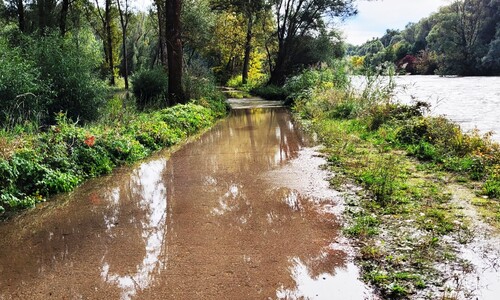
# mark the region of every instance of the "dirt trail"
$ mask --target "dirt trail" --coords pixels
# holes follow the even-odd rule
[[[71,194],[59,196],[48,204],[0,226],[0,299],[286,299],[310,298],[319,299],[369,299],[371,293],[358,279],[358,270],[350,261],[348,247],[339,237],[340,224],[337,217],[342,208],[337,194],[328,188],[323,178],[327,175],[316,168],[325,162],[316,155],[315,149],[307,146],[301,133],[295,129],[286,110],[281,108],[254,108],[233,111],[232,115],[195,141],[171,155],[165,152],[137,166],[118,169],[113,175],[88,182]]]

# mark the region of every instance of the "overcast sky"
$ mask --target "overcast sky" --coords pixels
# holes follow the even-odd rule
[[[404,29],[405,25],[411,22],[418,22],[421,18],[429,16],[433,12],[438,11],[438,8],[449,4],[451,0],[379,0],[375,1],[357,0],[358,15],[347,20],[341,27],[347,42],[355,45],[359,45],[374,37],[380,37],[385,33],[386,29]]]

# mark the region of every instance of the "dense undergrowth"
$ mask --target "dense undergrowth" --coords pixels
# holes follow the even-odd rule
[[[445,297],[453,292],[443,287],[451,275],[443,273],[438,266],[445,264],[460,264],[456,254],[456,243],[465,243],[471,238],[471,229],[467,219],[457,206],[453,204],[453,191],[447,188],[449,183],[459,183],[473,189],[478,196],[470,202],[483,206],[488,223],[500,228],[500,146],[489,139],[489,135],[482,136],[477,132],[463,133],[458,125],[442,117],[426,115],[427,104],[418,102],[413,105],[402,105],[391,101],[391,83],[384,85],[376,84],[377,78],[370,78],[368,87],[363,91],[353,91],[345,79],[345,74],[342,70],[309,70],[287,82],[289,92],[293,85],[297,86],[294,93],[287,94],[294,101],[293,110],[306,126],[318,134],[319,138],[324,145],[329,164],[335,175],[331,181],[334,186],[351,194],[350,182],[363,187],[363,191],[347,197],[347,217],[349,225],[345,230],[346,234],[353,237],[359,247],[359,260],[365,280],[372,283],[385,298],[406,298],[413,294],[423,297]]]
[[[0,216],[4,217],[15,211],[32,206],[53,194],[70,191],[86,179],[108,173],[116,166],[137,161],[147,156],[152,152],[175,144],[209,126],[227,113],[227,105],[221,92],[217,90],[213,75],[207,67],[191,64],[183,77],[183,88],[187,99],[196,99],[187,104],[167,108],[167,73],[162,69],[137,69],[131,79],[133,96],[124,92],[120,77],[114,86],[107,85],[106,79],[100,75],[103,65],[102,45],[88,28],[63,35],[56,31],[48,31],[40,36],[21,33],[16,26],[9,25],[0,30],[0,138]]]
[[[109,173],[117,166],[134,162],[146,157],[154,151],[177,144],[188,136],[192,135],[212,125],[217,119],[226,114],[227,108],[223,98],[209,99],[205,98],[191,103],[148,112],[138,112],[134,109],[123,109],[122,99],[115,97],[109,101],[107,113],[103,115],[100,121],[82,126],[70,120],[66,115],[61,113],[56,116],[56,123],[45,131],[33,132],[3,131],[0,137],[1,150],[0,159],[0,212],[4,213],[30,207],[56,193],[71,191],[86,179]]]

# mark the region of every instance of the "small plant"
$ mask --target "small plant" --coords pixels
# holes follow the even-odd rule
[[[397,162],[394,156],[388,156],[386,157],[381,157],[380,159],[376,160],[375,164],[361,175],[361,180],[373,193],[376,201],[381,203],[385,203],[391,200],[392,195],[396,187],[397,182],[397,178],[399,171]]]
[[[486,181],[483,186],[483,192],[490,197],[493,198],[499,199],[500,197],[500,176],[496,173],[492,173]]]
[[[377,228],[380,222],[375,217],[371,216],[363,216],[355,219],[355,223],[351,226],[344,230],[347,235],[356,236],[369,236],[377,234],[378,232]]]

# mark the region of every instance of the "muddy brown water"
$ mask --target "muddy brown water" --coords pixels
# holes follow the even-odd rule
[[[339,195],[328,188],[325,178],[327,174],[317,169],[324,161],[294,126],[287,111],[282,108],[251,108],[232,111],[231,116],[197,139],[172,154],[164,152],[136,166],[120,168],[110,176],[89,181],[72,193],[58,196],[50,202],[0,225],[0,299],[366,299],[370,297],[368,289],[358,280],[359,272],[350,259],[349,247],[339,235],[341,224],[337,217],[342,209]]]

